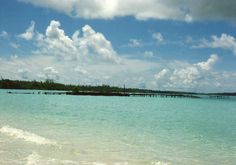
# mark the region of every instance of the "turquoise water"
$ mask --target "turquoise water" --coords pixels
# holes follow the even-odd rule
[[[17,164],[37,165],[52,164],[105,165],[235,165],[236,159],[236,100],[231,99],[227,100],[172,98],[118,97],[63,96],[49,95],[33,95],[7,94],[5,90],[0,90],[0,164],[6,165]]]

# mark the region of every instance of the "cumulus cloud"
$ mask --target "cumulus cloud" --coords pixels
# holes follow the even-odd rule
[[[194,84],[194,81],[199,78],[201,77],[199,76],[201,76],[199,71],[198,68],[197,68],[193,66],[187,66],[189,67],[179,69],[175,69],[172,76],[171,75],[170,80],[174,83],[181,83],[185,85],[190,85]]]
[[[163,79],[165,76],[169,71],[168,69],[164,69],[162,70],[158,73],[154,75],[154,76],[157,81]]]
[[[6,38],[8,35],[9,34],[5,31],[1,31],[0,36],[0,38]]]
[[[207,39],[202,40],[202,42],[198,45],[194,46],[194,48],[218,48],[230,50],[236,55],[236,41],[234,37],[230,35],[223,33],[222,33],[220,37],[219,37],[215,35],[214,34],[211,38],[211,41],[205,40]]]
[[[111,43],[107,40],[103,34],[94,31],[92,27],[86,24],[82,29],[82,33],[80,36],[79,30],[75,31],[72,37],[67,36],[64,31],[64,30],[60,28],[61,25],[59,21],[52,20],[46,30],[46,33],[44,34],[37,33],[36,38],[36,45],[39,49],[34,53],[39,54],[52,55],[59,56],[67,60],[76,60],[93,61],[97,60],[98,61],[108,61],[116,63],[120,63],[121,61],[116,52],[113,48]]]
[[[43,69],[43,73],[42,73],[38,75],[43,77],[41,78],[47,79],[58,80],[59,78],[59,73],[55,68],[50,66],[51,67],[46,67]]]
[[[212,69],[214,65],[218,60],[218,55],[213,54],[205,61],[204,61],[194,64],[185,63],[181,62],[177,62],[173,64],[169,64],[168,67],[163,69],[159,72],[154,75],[154,79],[153,84],[160,88],[167,88],[172,90],[175,89],[186,90],[190,89],[193,90],[194,88],[201,89],[208,87],[206,86],[210,87],[210,83],[211,84],[213,88],[214,84],[210,82],[214,79],[214,81],[218,78],[212,70]],[[215,84],[216,89],[218,85]]]
[[[193,64],[191,63],[179,61],[170,62],[162,61],[151,61],[125,58],[121,56],[114,50],[111,42],[101,33],[97,32],[90,26],[86,25],[80,30],[76,30],[71,37],[67,35],[60,25],[59,21],[52,20],[46,29],[44,33],[40,33],[35,30],[35,35],[30,42],[33,42],[36,46],[36,50],[31,54],[27,56],[15,56],[11,58],[4,57],[0,58],[0,75],[5,78],[14,79],[41,80],[52,79],[58,82],[73,84],[84,84],[97,85],[106,84],[123,86],[124,82],[129,87],[137,87],[167,90],[187,90],[194,91],[194,89],[203,91],[235,89],[235,73],[223,72],[218,72],[214,70],[214,65],[219,59],[218,55],[211,55],[208,59]],[[152,52],[146,50],[146,55],[153,56]]]
[[[164,38],[162,34],[158,32],[152,34],[152,38],[156,41],[160,43],[164,41]]]
[[[86,25],[80,30],[76,30],[70,38],[61,27],[61,25],[59,21],[52,20],[46,29],[44,34],[36,31],[36,30],[31,42],[35,44],[36,48],[31,55],[17,58],[4,58],[0,59],[0,74],[4,77],[15,79],[23,79],[40,80],[51,79],[65,83],[71,83],[90,84],[94,85],[107,83],[115,85],[124,84],[124,82],[132,84],[132,86],[137,86],[142,82],[136,82],[135,80],[136,76],[140,77],[139,75],[157,65],[151,62],[144,62],[140,60],[130,60],[125,58],[121,58],[113,48],[111,42],[105,38],[103,34],[95,31],[91,26]],[[128,75],[129,80],[126,80]]]
[[[218,59],[218,55],[214,54],[210,56],[210,58],[206,61],[200,62],[195,65],[198,66],[203,70],[210,70],[214,64],[218,61],[219,57]]]
[[[17,36],[19,37],[26,40],[31,40],[34,36],[35,22],[33,21],[31,21],[31,23],[29,27],[27,28],[25,32]]]
[[[235,8],[236,4],[235,0],[229,0],[226,2],[219,0],[198,0],[197,2],[194,0],[164,0],[144,0],[146,1],[138,0],[128,0],[124,1],[120,0],[104,0],[100,1],[96,0],[61,0],[59,4],[57,0],[19,0],[17,1],[33,4],[33,5],[52,9],[66,14],[75,17],[90,19],[111,19],[117,17],[132,16],[139,20],[154,19],[164,19],[179,20],[188,22],[192,22],[194,20],[204,20],[208,19],[213,20],[235,20],[236,14]]]

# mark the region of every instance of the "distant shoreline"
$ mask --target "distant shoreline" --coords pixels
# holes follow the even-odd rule
[[[158,96],[163,97],[180,97],[197,98],[201,98],[200,95],[207,96],[210,98],[215,98],[217,99],[226,98],[229,96],[236,96],[236,93],[199,93],[179,91],[164,91],[144,89],[134,88],[125,88],[117,87],[106,85],[99,86],[81,85],[67,85],[59,83],[56,83],[52,80],[46,80],[45,82],[33,81],[10,80],[8,79],[1,79],[0,82],[0,89],[19,90],[48,90],[53,92],[45,92],[42,94],[67,95],[79,95],[102,96],[133,96],[154,97]],[[21,93],[17,92],[20,94],[35,94],[33,93]],[[55,92],[56,90],[61,91],[66,91],[64,92]],[[9,91],[8,93],[13,94],[14,92]]]
[[[193,95],[175,94],[169,94],[151,93],[123,93],[113,92],[109,93],[99,92],[88,91],[80,92],[60,92],[50,91],[52,92],[46,91],[48,92],[41,91],[29,92],[7,91],[8,94],[36,94],[53,95],[68,95],[85,96],[114,96],[129,97],[133,96],[140,97],[164,97],[181,98],[201,98],[198,96]]]

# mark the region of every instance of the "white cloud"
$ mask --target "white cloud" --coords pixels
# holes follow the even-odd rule
[[[218,55],[211,55],[207,60],[195,63],[194,64],[180,61],[151,61],[125,58],[121,56],[114,50],[110,41],[101,33],[97,32],[87,24],[81,30],[76,30],[70,38],[60,26],[60,22],[56,21],[51,21],[50,25],[46,29],[44,35],[36,31],[32,41],[37,46],[33,54],[24,57],[20,56],[15,58],[0,58],[0,75],[5,78],[14,79],[42,80],[51,79],[64,83],[73,84],[82,84],[99,85],[104,84],[117,85],[121,86],[125,83],[127,87],[137,87],[168,90],[187,90],[194,91],[195,89],[199,91],[222,90],[236,90],[235,85],[236,82],[235,73],[225,72],[216,72],[213,67],[218,60]],[[152,52],[146,51],[146,54],[152,55]]]
[[[145,19],[151,18],[164,19],[170,17],[176,18],[181,16],[184,14],[177,7],[170,10],[166,3],[154,0],[139,1],[133,0],[122,1],[116,0],[105,0],[101,1],[93,0],[88,1],[86,0],[61,0],[59,4],[56,0],[45,0],[41,1],[29,0],[18,0],[20,1],[30,3],[34,5],[53,9],[71,16],[80,17],[90,19],[96,19],[100,18],[105,19],[110,19],[115,17],[128,16],[133,16],[138,19],[144,20]],[[175,14],[178,13],[178,15]]]
[[[204,20],[208,19],[213,20],[235,20],[236,14],[235,8],[236,4],[235,0],[229,0],[225,2],[221,0],[198,0],[197,2],[194,0],[180,0],[176,1],[172,0],[144,0],[125,0],[127,1],[119,0],[60,0],[60,4],[55,0],[19,0],[17,1],[33,4],[33,5],[52,9],[66,14],[75,17],[90,19],[111,19],[117,17],[132,16],[139,20],[154,19],[165,19],[178,20],[190,22],[193,20]]]
[[[85,25],[82,29],[82,33],[81,37],[78,30],[73,34],[71,38],[65,34],[64,30],[60,28],[60,22],[52,20],[46,30],[46,35],[38,33],[36,39],[36,44],[39,49],[34,53],[39,54],[52,55],[59,56],[67,60],[83,60],[88,62],[91,61],[108,61],[116,63],[120,63],[121,61],[116,52],[113,48],[110,42],[105,38],[103,34],[94,31],[89,25]]]
[[[31,23],[29,27],[27,28],[25,32],[19,35],[18,36],[23,39],[27,40],[31,40],[34,36],[35,22],[33,21],[31,21]]]
[[[126,76],[130,77],[129,83],[133,86],[138,86],[138,82],[133,81],[137,75],[140,77],[140,73],[142,74],[153,67],[155,63],[149,62],[145,62],[138,60],[130,60],[123,58],[121,58],[113,48],[111,42],[106,39],[104,35],[96,31],[88,25],[86,25],[82,28],[81,33],[77,29],[70,38],[60,26],[60,22],[52,20],[46,29],[44,34],[35,31],[35,37],[32,38],[32,42],[36,45],[36,50],[34,50],[32,55],[28,56],[8,59],[4,58],[0,62],[0,73],[5,77],[16,79],[21,79],[42,80],[50,78],[63,83],[71,83],[94,84],[92,85],[107,83],[123,84]],[[31,71],[26,73],[26,68]]]
[[[45,69],[44,67],[44,71],[47,73],[52,74],[58,74],[58,72],[55,68],[51,67],[47,67]]]
[[[179,62],[172,63],[167,65],[167,68],[162,69],[161,71],[154,75],[154,79],[153,84],[157,87],[161,88],[162,89],[167,89],[171,90],[175,89],[184,90],[188,90],[192,91],[196,89],[199,90],[207,90],[207,86],[209,89],[216,88],[217,88],[219,84],[222,84],[217,80],[219,75],[216,76],[214,71],[212,70],[213,66],[218,60],[218,56],[213,54],[205,61],[200,62],[195,64],[191,64],[187,63]],[[218,85],[211,83],[216,81]]]
[[[153,32],[152,37],[153,39],[160,43],[164,41],[164,38],[162,34],[158,32],[154,33]]]
[[[5,31],[1,31],[0,36],[0,38],[6,38],[8,35],[9,34]]]
[[[144,82],[136,81],[136,78],[142,75],[148,75],[148,70],[155,68],[157,64],[150,62],[138,60],[134,60],[124,59],[124,63],[116,64],[108,62],[97,61],[89,62],[77,60],[72,61],[64,60],[59,60],[57,56],[33,55],[25,59],[21,57],[8,59],[4,58],[0,59],[0,75],[6,78],[14,79],[18,79],[39,80],[52,79],[58,82],[66,83],[71,84],[83,84],[100,85],[102,84],[119,85],[123,86],[124,82],[127,86],[134,87],[140,87],[139,85]]]
[[[220,37],[218,37],[215,35],[214,35],[210,38],[213,40],[209,41],[205,39],[203,40],[202,41],[199,45],[193,46],[195,48],[219,48],[231,50],[236,56],[236,41],[234,37],[226,34],[224,33],[222,33]]]
[[[79,40],[80,31],[78,30],[74,32],[72,36],[72,40],[75,42],[78,42]]]
[[[36,6],[42,6],[40,7],[50,8],[60,12],[66,13],[66,14],[70,15],[71,12],[73,12],[73,8],[74,8],[76,4],[76,0],[60,0],[60,2],[59,2],[56,0],[18,0],[19,2],[23,2],[30,3]]]
[[[43,77],[47,79],[58,80],[59,78],[59,73],[55,68],[50,66],[51,67],[46,67],[43,69],[43,73],[40,74],[43,76],[45,76]]]
[[[191,66],[189,66],[185,68],[175,69],[172,76],[171,75],[170,79],[172,82],[177,84],[182,83],[184,85],[192,85],[194,84],[196,79],[200,78],[200,76],[201,76],[199,71],[197,67]]]
[[[198,66],[202,69],[205,70],[210,70],[214,64],[218,61],[219,58],[218,55],[214,54],[210,56],[210,58],[206,61],[200,62],[195,65]]]
[[[118,56],[116,51],[113,48],[111,42],[106,39],[103,34],[96,32],[88,25],[86,25],[82,28],[83,36],[82,38],[81,36],[79,43],[78,41],[77,45],[81,51],[86,52],[86,55],[92,55],[97,56],[102,59],[108,61],[119,63],[121,62],[121,60]],[[89,51],[90,49],[90,53]]]
[[[164,69],[162,70],[158,73],[154,75],[156,81],[157,80],[158,81],[162,79],[166,76],[169,71],[169,69]]]
[[[65,33],[63,29],[60,29],[60,22],[53,20],[52,20],[46,30],[45,36],[42,34],[38,34],[37,41],[37,45],[40,49],[41,52],[45,54],[60,55],[66,58],[74,58],[72,57],[67,57],[72,55],[70,53],[76,51],[76,49],[71,38],[68,37]]]
[[[141,47],[142,45],[141,40],[135,39],[130,39],[129,42],[128,46],[131,47]]]

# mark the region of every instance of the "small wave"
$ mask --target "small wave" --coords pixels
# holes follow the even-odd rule
[[[51,158],[45,158],[39,155],[35,152],[31,154],[26,158],[26,165],[51,165],[55,164],[56,165],[60,164],[67,165],[71,165],[78,164],[78,163],[73,161],[67,160],[62,160]]]
[[[98,162],[95,162],[91,163],[91,165],[109,165],[107,164]],[[120,163],[118,162],[111,165],[128,165],[128,162],[126,162]]]
[[[113,165],[128,165],[128,162],[124,162],[122,163],[116,163]]]
[[[168,163],[160,161],[157,161],[159,162],[152,162],[151,165],[171,165]]]
[[[38,145],[56,145],[56,142],[53,141],[40,136],[33,133],[32,133],[22,130],[15,128],[13,128],[9,126],[4,126],[0,128],[0,133],[2,133],[15,138],[18,139],[22,139],[26,141],[34,143]]]
[[[34,153],[30,154],[26,159],[26,165],[34,165],[39,164],[40,160],[40,156],[38,154]]]
[[[109,164],[100,162],[77,162],[69,160],[63,160],[52,158],[47,157],[47,158],[37,154],[38,153],[34,152],[28,156],[25,160],[26,160],[26,165],[59,165],[59,164],[64,165],[127,165],[130,163],[126,162],[117,162]],[[170,165],[170,164],[165,162],[159,161],[155,162],[151,162],[150,165]]]
[[[106,164],[98,162],[93,162],[92,165],[106,165]]]

